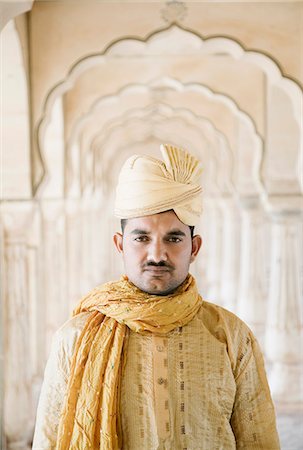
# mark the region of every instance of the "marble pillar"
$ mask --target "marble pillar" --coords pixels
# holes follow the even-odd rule
[[[206,233],[206,237],[204,241],[204,246],[206,247],[207,259],[206,273],[207,281],[207,297],[212,302],[222,305],[221,291],[222,269],[222,212],[218,201],[219,200],[213,197],[205,199],[205,215],[207,218],[208,223]]]
[[[81,198],[81,295],[84,295],[94,287],[94,281],[92,275],[92,248],[93,244],[92,227],[92,201],[89,192]]]
[[[43,291],[41,300],[45,306],[45,313],[44,317],[46,342],[45,357],[47,357],[50,347],[53,334],[67,319],[69,315],[69,304],[67,296],[66,237],[65,229],[66,225],[65,214],[65,206],[63,200],[44,200],[40,201],[41,215],[42,242],[43,286]]]
[[[104,200],[101,195],[97,195],[96,192],[91,200],[91,230],[92,235],[91,244],[91,278],[93,286],[98,285],[102,283],[104,279],[102,275],[103,268],[107,266],[107,259],[102,257],[102,249],[110,240],[110,245],[112,242],[111,238],[105,233],[103,231],[103,224],[108,223],[109,219],[109,214],[104,207]]]
[[[82,256],[81,239],[81,217],[80,198],[69,198],[65,200],[66,228],[66,246],[67,268],[67,298],[69,313],[70,315],[81,297],[81,277],[82,275],[81,271],[82,265],[81,260]]]
[[[202,238],[202,246],[198,255],[195,261],[190,267],[190,272],[195,276],[198,288],[202,296],[206,299],[207,297],[208,286],[207,275],[208,245],[207,247],[209,224],[207,214],[208,214],[207,207],[204,203],[208,201],[204,198],[203,201],[203,213],[200,218],[199,222],[195,228],[195,234],[200,234]]]
[[[113,212],[109,207],[108,201],[104,201],[100,206],[101,210],[99,215],[98,226],[98,233],[100,236],[100,246],[99,250],[100,270],[100,278],[101,282],[105,282],[111,279],[115,279],[116,275],[115,270],[112,269],[117,267],[117,260],[113,261],[113,257],[112,253],[114,244],[113,243],[112,237],[115,231],[120,231],[120,226],[117,227]],[[117,276],[120,276],[122,272]]]
[[[222,254],[221,287],[221,292],[220,296],[224,307],[233,312],[236,313],[237,303],[239,264],[240,238],[240,218],[239,209],[234,198],[230,196],[225,196],[220,200],[220,204],[222,212]]]
[[[249,197],[247,198],[242,198],[240,202],[241,212],[241,240],[238,299],[237,302],[237,313],[241,319],[245,321],[251,328],[259,340],[261,344],[263,343],[266,313],[267,308],[266,303],[265,276],[266,268],[264,264],[264,229],[265,217],[257,197]]]
[[[2,299],[1,303],[0,312],[0,319],[1,323],[0,334],[0,446],[5,450],[5,436],[3,427],[4,423],[4,403],[3,399],[4,389],[4,326],[4,306],[3,308],[4,282],[5,275],[4,270],[4,250],[5,246],[4,235],[4,228],[2,219],[0,222],[0,298]]]
[[[267,359],[271,362],[271,369],[269,379],[273,397],[277,404],[285,411],[303,409],[303,317],[302,274],[303,225],[302,214],[298,213],[286,213],[272,214],[272,247],[269,300],[266,325],[265,346]]]
[[[4,361],[4,432],[8,450],[27,450],[31,434],[31,411],[33,406],[31,399],[32,352],[30,338],[30,313],[29,308],[30,302],[29,298],[30,292],[29,280],[28,239],[28,233],[31,226],[34,214],[34,205],[30,202],[1,204],[1,215],[3,231],[3,250],[4,254],[3,281],[1,292],[3,301]]]

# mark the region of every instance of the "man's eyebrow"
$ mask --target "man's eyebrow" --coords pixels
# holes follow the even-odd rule
[[[178,229],[173,229],[175,230],[172,230],[167,233],[166,234],[166,235],[171,236],[186,236],[186,234],[182,231]]]
[[[142,229],[136,229],[132,230],[130,234],[141,235],[149,235],[150,233],[149,231]]]

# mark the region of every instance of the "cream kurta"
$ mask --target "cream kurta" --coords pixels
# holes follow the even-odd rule
[[[121,399],[121,408],[123,432],[123,450],[171,450],[260,449],[275,450],[280,448],[276,428],[274,411],[268,388],[262,357],[258,344],[248,327],[233,314],[213,304],[203,301],[201,309],[190,323],[169,333],[164,337],[141,335],[131,331],[128,344],[127,361],[122,380]],[[47,365],[39,403],[33,449],[37,450],[55,449],[59,416],[66,390],[70,362],[77,339],[90,313],[83,313],[69,320],[55,335],[50,356]]]

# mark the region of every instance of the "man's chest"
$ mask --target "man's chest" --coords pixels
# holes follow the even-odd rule
[[[143,336],[131,332],[128,344],[127,361],[122,379],[121,402],[122,423],[125,435],[132,439],[135,429],[136,439],[141,442],[142,448],[162,448],[159,443],[169,442],[168,448],[188,448],[202,436],[212,442],[214,433],[219,433],[227,427],[229,433],[229,421],[232,411],[236,389],[234,379],[225,345],[215,339],[212,335],[194,325],[177,330],[165,337],[157,336]]]

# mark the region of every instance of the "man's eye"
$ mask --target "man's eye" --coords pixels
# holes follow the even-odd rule
[[[183,241],[178,237],[169,237],[168,240],[170,242],[177,243]]]
[[[148,241],[148,236],[139,236],[133,239],[137,242],[144,242]]]

